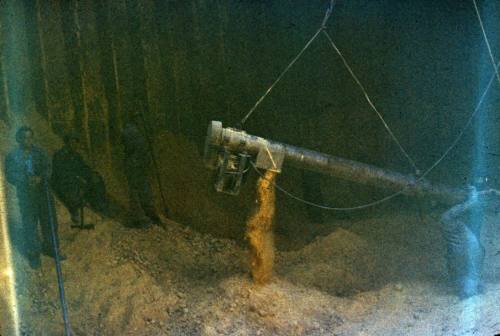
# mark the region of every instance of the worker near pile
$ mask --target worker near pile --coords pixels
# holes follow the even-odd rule
[[[57,235],[57,219],[52,195],[49,187],[50,165],[49,157],[45,151],[34,144],[34,132],[30,127],[24,126],[18,129],[16,133],[16,141],[19,147],[7,154],[5,161],[5,173],[7,181],[16,187],[17,195],[21,218],[21,223],[13,226],[11,231],[14,235],[13,244],[29,262],[32,269],[40,268],[40,255],[43,254],[54,257],[54,243],[52,237],[51,223],[55,230],[55,247],[59,246]],[[38,227],[40,225],[41,237],[39,236]]]
[[[78,151],[79,143],[79,136],[74,133],[70,133],[63,136],[64,146],[54,154],[52,162],[52,170],[51,183],[56,194],[68,210],[74,225],[82,225],[80,215],[80,209],[87,204],[93,209],[97,211],[105,214],[108,209],[108,204],[106,196],[106,189],[103,179],[99,173],[91,169]]]
[[[484,290],[481,276],[485,253],[485,250],[481,242],[481,230],[485,216],[483,212],[488,204],[498,192],[493,189],[486,189],[487,178],[483,177],[475,178],[474,186],[470,188],[470,195],[466,201],[453,207],[443,214],[441,219],[443,236],[447,244],[446,258],[449,276],[452,286],[461,299],[465,299],[478,294],[481,294]]]
[[[124,161],[125,174],[128,182],[130,209],[131,216],[130,223],[132,226],[147,227],[153,224],[161,225],[161,221],[156,211],[153,200],[152,189],[149,181],[152,168],[152,162],[150,150],[143,123],[141,112],[133,112],[129,121],[125,126],[122,132],[122,141],[124,148]]]

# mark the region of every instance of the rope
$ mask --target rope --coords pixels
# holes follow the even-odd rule
[[[50,194],[47,180],[45,180],[44,185],[47,198],[48,213],[49,221],[51,232],[52,243],[54,252],[54,256],[56,268],[58,286],[61,305],[64,324],[65,336],[71,336],[69,317],[67,305],[65,297],[64,285],[62,273],[58,242],[57,235],[56,231],[55,218],[53,211],[53,203],[51,202],[52,198]]]
[[[382,115],[373,103],[364,87],[339,49],[333,41],[327,31],[323,29],[323,33],[330,43],[330,44],[339,56],[346,68],[349,72],[356,83],[363,93],[366,100],[370,106],[375,112],[383,124],[385,128],[391,137],[397,145],[412,167],[417,175],[419,175],[419,170],[416,165],[414,161],[403,147],[386,122]]]
[[[260,104],[267,96],[283,77],[292,67],[300,58],[302,55],[309,47],[325,27],[325,26],[331,15],[335,4],[335,0],[331,0],[330,5],[326,12],[321,26],[306,44],[303,48],[289,64],[273,83],[257,101],[255,104],[240,122],[242,126],[246,121],[253,113]]]
[[[405,186],[404,188],[392,194],[378,200],[358,206],[348,207],[335,207],[327,206],[308,201],[301,198],[284,189],[273,181],[269,181],[279,190],[291,198],[305,204],[326,210],[339,211],[352,211],[364,209],[378,205],[396,197],[404,193],[411,186],[409,185]],[[485,90],[481,96],[478,103],[468,119],[465,125],[451,144],[445,151],[438,160],[437,160],[421,175],[416,179],[415,183],[422,181],[425,177],[439,165],[450,152],[456,146],[463,136],[465,132],[470,126],[473,120],[480,110],[480,108],[495,78],[495,73],[493,73]],[[251,164],[255,171],[263,178],[265,178],[252,161]],[[495,66],[500,66],[500,61],[499,63]]]
[[[498,67],[495,63],[495,58],[494,56],[487,36],[485,30],[476,1],[477,0],[473,0],[473,2],[475,10],[476,15],[481,28],[484,39],[487,47],[492,64],[498,81],[500,84],[500,76],[498,71]]]

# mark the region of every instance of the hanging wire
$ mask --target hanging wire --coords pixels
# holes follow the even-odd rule
[[[481,28],[484,39],[485,42],[488,50],[492,65],[496,74],[496,78],[500,84],[500,76],[498,71],[498,67],[495,63],[495,58],[492,51],[483,23],[476,1],[477,0],[472,0],[474,5],[476,15]]]
[[[266,91],[257,101],[250,110],[240,122],[241,127],[253,113],[260,104],[268,95],[277,84],[299,59],[321,32],[323,32],[336,52],[338,53],[347,69],[364,94],[365,98],[371,107],[375,112],[383,124],[388,133],[395,142],[415,172],[418,176],[420,172],[414,161],[403,147],[400,142],[394,134],[385,120],[382,115],[375,106],[368,95],[366,90],[357,77],[341,52],[333,42],[326,30],[326,25],[333,11],[336,2],[332,0],[329,7],[326,12],[324,18],[320,27],[303,48]]]
[[[335,0],[331,0],[330,5],[326,12],[321,26],[315,33],[302,49],[291,62],[278,77],[266,91],[257,101],[255,104],[240,122],[241,125],[243,125],[256,109],[283,77],[292,67],[300,58],[302,55],[309,47],[325,27],[333,11],[335,4]]]
[[[419,170],[416,165],[414,161],[403,147],[400,142],[394,134],[387,123],[382,115],[373,103],[364,87],[339,49],[333,41],[327,31],[323,29],[323,33],[329,42],[332,47],[336,52],[341,59],[346,68],[358,86],[361,90],[367,102],[377,115],[387,131],[393,140],[397,145],[412,167],[417,175],[419,175]]]
[[[400,190],[392,194],[378,200],[358,206],[348,207],[333,207],[319,204],[305,200],[293,194],[280,186],[273,181],[268,181],[271,183],[279,190],[289,197],[305,204],[326,210],[339,211],[350,211],[361,210],[381,204],[402,194],[412,186],[410,184]],[[415,183],[422,181],[427,175],[437,167],[458,143],[465,133],[465,132],[470,126],[473,120],[480,110],[480,108],[495,79],[495,73],[493,73],[486,88],[481,96],[479,101],[474,110],[469,117],[466,123],[452,143],[445,151],[438,160],[437,160],[421,175],[416,179]],[[251,164],[255,171],[263,178],[265,178],[252,161]],[[500,62],[495,65],[500,67]]]

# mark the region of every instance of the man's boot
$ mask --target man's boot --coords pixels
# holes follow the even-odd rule
[[[79,209],[74,209],[76,210],[71,210],[70,213],[72,224],[72,226],[80,226],[81,224],[81,218],[80,214]]]
[[[153,224],[157,225],[161,225],[162,223],[161,219],[160,218],[156,212],[151,212],[153,213],[148,213],[147,216],[151,221]]]
[[[44,255],[52,258],[55,259],[55,255],[52,249],[48,250],[49,249],[46,249],[42,250],[42,252],[43,256]],[[63,255],[60,251],[58,255],[60,261],[63,261],[67,259],[65,255]]]
[[[143,213],[129,213],[128,219],[127,220],[127,224],[129,227],[138,228],[147,228],[151,227],[153,223],[152,222],[150,218]]]
[[[472,276],[468,276],[461,279],[458,283],[459,286],[458,291],[458,297],[462,300],[469,298],[476,295],[482,294],[484,291],[484,287],[481,281],[478,277]]]
[[[29,255],[28,258],[29,264],[31,269],[36,270],[34,269],[38,269],[41,267],[41,263],[40,256],[38,255]]]

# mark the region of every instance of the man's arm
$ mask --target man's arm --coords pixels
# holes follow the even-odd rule
[[[454,206],[447,211],[442,215],[441,220],[444,222],[448,222],[454,220],[459,217],[466,211],[472,207],[476,202],[476,201],[471,200],[467,200],[467,201]]]
[[[9,153],[6,158],[4,166],[5,170],[5,175],[8,182],[16,186],[19,186],[27,182],[27,177],[23,169],[17,165],[14,153]]]
[[[40,183],[49,183],[51,175],[52,169],[51,165],[51,161],[48,154],[44,149],[38,148],[36,157],[37,157],[39,168],[37,172],[36,170],[36,175],[33,179],[32,184],[36,185]]]
[[[65,160],[64,156],[60,150],[56,152],[55,152],[52,158],[51,174],[50,178],[51,184],[54,188],[56,188],[63,177],[64,176],[65,168],[64,169]]]
[[[79,153],[75,153],[78,161],[78,170],[77,175],[82,178],[87,182],[91,180],[94,173],[94,172]]]
[[[495,189],[490,189],[478,192],[474,190],[471,192],[471,196],[464,202],[454,206],[444,213],[441,218],[445,222],[453,220],[457,218],[473,207],[478,206],[483,202],[487,201],[491,196],[500,196],[500,192]]]
[[[129,124],[127,124],[124,128],[121,135],[121,140],[123,145],[124,151],[126,157],[132,157],[134,154],[136,150],[135,151],[136,144],[134,138],[138,137],[137,136],[136,132],[134,131],[134,127],[133,127]]]

